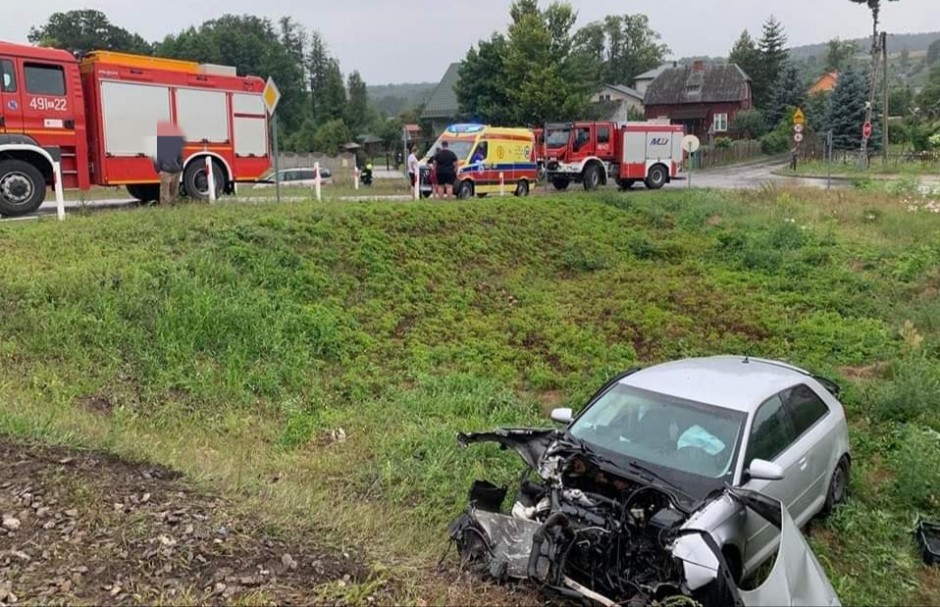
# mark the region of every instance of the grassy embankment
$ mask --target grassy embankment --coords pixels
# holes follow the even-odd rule
[[[864,178],[889,179],[900,177],[940,177],[940,165],[935,161],[919,162],[915,161],[903,162],[892,159],[885,165],[879,157],[874,157],[868,167],[861,167],[855,161],[843,162],[833,162],[831,166],[831,173],[833,177],[864,179]],[[830,166],[824,161],[811,160],[799,162],[795,172],[787,168],[776,171],[781,175],[787,175],[825,177],[829,174]]]
[[[558,404],[579,405],[606,377],[635,363],[717,353],[737,353],[784,358],[845,381],[855,457],[851,502],[825,524],[814,525],[810,540],[845,604],[940,604],[940,577],[920,565],[910,530],[918,512],[940,517],[940,431],[940,298],[940,214],[910,211],[898,195],[872,192],[764,191],[736,194],[692,190],[560,196],[547,200],[489,200],[460,203],[271,204],[157,209],[5,225],[0,230],[0,432],[98,448],[174,466],[268,520],[275,534],[312,522],[330,531],[330,541],[368,544],[405,601],[441,599],[444,586],[429,573],[445,545],[446,525],[462,506],[472,478],[512,483],[519,460],[488,445],[461,452],[454,441],[456,431],[548,422],[544,412]]]

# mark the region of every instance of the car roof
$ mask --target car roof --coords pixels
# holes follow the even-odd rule
[[[743,356],[712,356],[714,357],[692,358],[664,363],[643,369],[625,377],[619,383],[702,403],[749,413],[754,413],[762,403],[775,394],[800,383],[809,383],[814,380],[809,372],[784,362]]]

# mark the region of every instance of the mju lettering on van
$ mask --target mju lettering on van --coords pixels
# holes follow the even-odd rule
[[[650,140],[650,145],[657,146],[665,145],[669,144],[670,139],[667,137],[658,137]]]

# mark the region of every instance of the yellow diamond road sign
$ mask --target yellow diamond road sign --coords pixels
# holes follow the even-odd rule
[[[269,77],[262,93],[262,97],[267,110],[268,114],[273,114],[280,99],[281,95],[272,78]]]
[[[797,109],[793,116],[793,124],[802,125],[805,123],[805,116],[801,109],[797,107]]]

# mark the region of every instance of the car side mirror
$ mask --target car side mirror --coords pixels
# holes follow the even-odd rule
[[[784,471],[782,467],[778,465],[768,461],[760,459],[754,459],[746,472],[750,479],[757,480],[775,481],[784,479]]]
[[[573,419],[573,410],[570,408],[555,408],[551,413],[551,419],[556,422],[566,424],[570,423]]]

